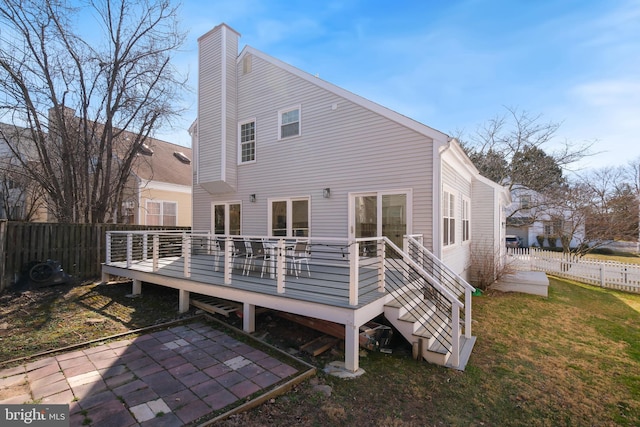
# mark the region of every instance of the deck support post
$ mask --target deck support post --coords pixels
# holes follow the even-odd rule
[[[350,274],[349,293],[349,305],[354,306],[358,305],[359,272],[359,244],[357,241],[353,241],[349,247]]]
[[[247,333],[251,333],[255,332],[255,305],[244,302],[243,305],[243,331]]]
[[[190,292],[183,289],[179,289],[179,313],[184,313],[188,311],[189,310],[190,300]]]
[[[354,372],[358,371],[359,367],[359,328],[357,325],[351,324],[345,324],[345,369],[349,371]]]
[[[140,280],[134,279],[132,283],[132,295],[140,295],[142,291],[142,281]]]

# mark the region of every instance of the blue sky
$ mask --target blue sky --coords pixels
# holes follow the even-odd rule
[[[321,78],[451,135],[461,131],[470,133],[489,119],[506,112],[505,106],[540,114],[543,121],[562,122],[556,140],[580,144],[586,141],[596,141],[591,151],[600,152],[576,165],[585,168],[622,165],[640,157],[640,0],[544,0],[378,1],[374,0],[318,1],[185,0],[182,6],[183,25],[190,33],[183,50],[176,59],[176,66],[189,73],[194,93],[185,96],[189,111],[175,129],[157,136],[178,143],[191,144],[186,129],[196,116],[197,38],[223,21],[241,34],[240,46],[249,45]]]

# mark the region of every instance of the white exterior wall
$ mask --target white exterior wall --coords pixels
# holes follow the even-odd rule
[[[471,209],[472,191],[472,177],[468,170],[464,168],[448,151],[443,154],[442,177],[442,182],[443,190],[447,190],[455,195],[455,243],[442,248],[442,260],[451,268],[459,274],[466,278],[468,269],[471,263],[470,252],[470,248],[471,240],[463,241],[462,226],[462,201],[464,196],[469,199]],[[442,214],[439,214],[439,221],[442,222]],[[471,211],[471,217],[473,217],[473,208]],[[472,233],[474,228],[470,227]]]
[[[221,194],[212,194],[194,188],[194,229],[207,229],[211,227],[211,202],[242,201],[242,234],[265,235],[268,231],[268,200],[274,198],[297,197],[309,197],[311,213],[311,236],[347,237],[348,233],[348,193],[395,190],[411,192],[413,217],[411,233],[424,233],[430,246],[433,207],[432,182],[433,172],[432,141],[429,137],[320,86],[288,71],[253,53],[251,72],[243,75],[242,60],[238,61],[238,98],[237,121],[256,118],[256,162],[237,166],[238,173],[237,190]],[[278,111],[297,105],[301,106],[301,136],[278,140]],[[198,121],[201,134],[204,124],[219,121],[216,110],[200,110]],[[201,177],[205,168],[209,168],[209,160],[199,162]],[[322,197],[323,188],[331,188],[331,197],[327,200]],[[249,202],[249,194],[256,194],[256,203]],[[201,56],[201,60],[216,61],[214,57]],[[237,164],[237,146],[232,160]]]
[[[503,266],[506,253],[505,239],[506,231],[505,224],[506,220],[505,205],[507,197],[506,189],[501,189],[494,183],[481,177],[473,183],[474,198],[472,202],[472,218],[471,245],[473,253],[469,279],[472,281],[476,280],[475,273],[478,269],[485,269],[491,266],[494,277]]]

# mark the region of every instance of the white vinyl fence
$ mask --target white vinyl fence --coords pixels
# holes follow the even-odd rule
[[[541,271],[556,276],[580,281],[602,287],[631,292],[640,293],[640,264],[631,264],[612,261],[597,261],[589,259],[580,258],[574,255],[547,251],[534,248],[509,248],[507,255],[507,265],[511,268],[522,271]]]

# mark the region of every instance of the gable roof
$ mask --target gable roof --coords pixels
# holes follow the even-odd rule
[[[245,55],[251,54],[304,80],[336,95],[344,98],[360,106],[396,122],[429,138],[440,143],[445,143],[450,139],[448,135],[401,114],[365,98],[319,78],[271,56],[250,46],[246,45],[242,50],[236,61],[239,65]]]
[[[156,181],[188,186],[192,186],[192,169],[191,162],[186,163],[185,159],[180,159],[176,153],[182,153],[188,160],[193,160],[191,148],[186,147],[174,144],[154,138],[147,138],[145,144],[152,152],[151,155],[140,152],[132,167],[132,173],[141,179],[149,181]]]

